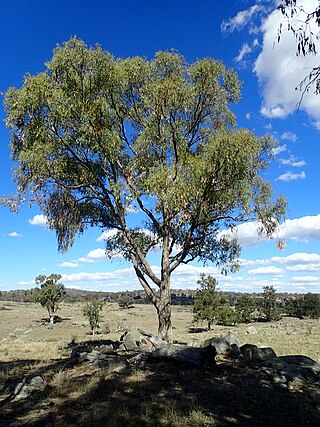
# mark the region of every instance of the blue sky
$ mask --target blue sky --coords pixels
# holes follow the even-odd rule
[[[139,55],[151,58],[156,51],[174,48],[184,55],[189,62],[206,57],[222,60],[227,67],[234,67],[243,83],[242,99],[233,109],[236,114],[238,126],[247,128],[260,135],[270,132],[279,142],[279,149],[266,177],[272,184],[276,194],[284,193],[288,202],[288,218],[277,235],[287,243],[281,252],[274,242],[257,238],[256,225],[251,222],[238,227],[238,236],[243,248],[241,256],[242,267],[239,273],[224,278],[214,266],[203,267],[196,263],[182,267],[175,272],[172,278],[172,288],[195,288],[201,271],[218,278],[220,289],[248,292],[261,291],[263,286],[272,284],[277,290],[285,292],[320,292],[320,201],[319,194],[320,172],[320,97],[310,91],[304,98],[298,112],[296,106],[301,94],[294,89],[310,68],[318,64],[319,57],[299,58],[295,56],[295,44],[292,36],[284,31],[281,43],[274,46],[281,17],[279,12],[274,12],[276,1],[270,0],[251,1],[247,0],[217,2],[210,0],[188,1],[161,1],[124,0],[120,2],[103,0],[80,1],[14,0],[1,3],[0,28],[0,91],[5,92],[9,86],[20,87],[25,73],[34,74],[43,70],[45,62],[51,58],[53,48],[75,35],[90,45],[98,44],[118,57],[125,57]],[[130,264],[121,259],[110,261],[104,257],[103,230],[91,228],[78,238],[74,246],[66,254],[58,254],[55,234],[46,228],[45,219],[37,206],[23,206],[18,214],[13,214],[6,208],[0,207],[0,290],[32,288],[34,278],[39,274],[61,273],[66,287],[97,290],[131,290],[139,288]],[[0,106],[0,197],[16,191],[11,176],[12,163],[8,146],[11,137],[4,124],[5,112]],[[305,9],[313,10],[318,4],[318,0],[303,0]],[[139,213],[132,213],[132,221],[138,220]],[[158,262],[156,253],[151,261],[156,266]]]

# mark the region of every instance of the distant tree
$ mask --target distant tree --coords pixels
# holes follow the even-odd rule
[[[119,296],[118,303],[120,308],[123,308],[128,309],[133,308],[133,300],[131,296],[127,294],[122,294]]]
[[[285,301],[285,305],[284,309],[286,313],[290,316],[301,318],[304,316],[304,298],[302,297],[290,297]]]
[[[218,283],[216,279],[209,275],[201,274],[200,279],[196,282],[200,287],[197,292],[196,295],[193,308],[194,318],[195,321],[203,320],[207,321],[208,325],[208,330],[210,330],[213,322],[216,318],[217,310],[218,307],[225,302],[225,299],[217,287]]]
[[[240,83],[236,74],[218,61],[208,58],[188,64],[183,56],[175,52],[158,52],[152,60],[140,57],[117,59],[100,47],[88,47],[83,41],[73,38],[55,49],[52,59],[46,63],[45,70],[33,76],[27,75],[20,89],[10,88],[5,95],[6,123],[11,132],[11,150],[16,169],[14,174],[18,190],[16,196],[3,198],[2,202],[14,209],[25,200],[37,202],[48,220],[49,227],[56,231],[59,251],[66,251],[74,243],[76,236],[90,226],[117,231],[106,243],[109,257],[120,255],[132,262],[137,278],[158,313],[158,336],[170,342],[172,335],[170,286],[171,275],[179,266],[196,260],[215,263],[224,273],[237,271],[240,247],[237,239],[219,235],[220,228],[228,228],[247,221],[259,220],[261,233],[272,236],[283,216],[286,204],[283,197],[274,198],[271,184],[260,175],[268,166],[276,143],[268,136],[258,137],[248,130],[236,128],[235,117],[229,105],[240,99]],[[160,249],[160,273],[151,266],[147,254],[156,247]],[[133,205],[141,212],[134,223],[128,216]]]
[[[41,306],[47,309],[49,317],[49,322],[54,325],[55,314],[59,307],[62,297],[66,294],[65,289],[63,283],[58,283],[62,276],[59,274],[51,274],[50,276],[40,275],[36,277],[35,282],[41,288],[36,288],[32,290],[32,296],[34,301],[41,304]]]
[[[239,317],[237,313],[234,308],[230,307],[227,303],[220,305],[216,308],[215,313],[215,318],[217,323],[222,325],[225,326],[231,326],[236,325],[239,321]]]
[[[312,318],[315,319],[320,317],[320,294],[308,293],[304,295],[303,304],[303,311],[304,315]]]
[[[263,289],[263,293],[262,298],[260,302],[260,311],[267,321],[278,320],[280,319],[280,311],[279,306],[277,300],[276,291],[273,286],[265,286]]]
[[[256,307],[256,302],[254,298],[246,294],[243,294],[238,297],[236,301],[235,308],[237,315],[238,313],[238,318],[239,322],[247,323],[251,322],[252,319],[252,315]]]
[[[95,299],[91,301],[90,301],[84,306],[83,310],[83,314],[88,318],[91,330],[92,331],[92,335],[95,335],[96,330],[100,328],[100,321],[102,320],[101,313],[104,304],[104,300],[99,300]]]
[[[281,0],[278,8],[287,21],[285,28],[293,34],[296,40],[296,55],[300,55],[305,56],[310,54],[317,55],[318,53],[316,49],[316,40],[318,37],[318,31],[315,32],[312,28],[312,23],[319,27],[320,25],[320,3],[314,10],[306,11],[302,1],[292,0]],[[304,94],[309,91],[311,87],[314,87],[314,91],[316,94],[320,94],[320,64],[319,66],[312,68],[308,75],[304,78],[296,88],[302,91],[301,103]],[[278,32],[278,42],[280,42],[283,29],[283,25],[281,23]]]

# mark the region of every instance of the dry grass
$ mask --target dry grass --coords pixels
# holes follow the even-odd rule
[[[90,328],[82,313],[84,303],[63,304],[58,314],[62,320],[51,328],[46,321],[46,311],[38,305],[30,303],[22,303],[0,302],[0,316],[0,345],[2,361],[10,361],[19,359],[38,360],[44,360],[68,357],[70,353],[68,346],[71,342],[87,341],[94,338],[90,335]],[[241,343],[251,343],[260,346],[270,346],[280,355],[298,354],[308,356],[320,362],[320,320],[285,318],[278,322],[266,323],[254,323],[257,335],[250,335],[246,332],[248,325],[241,324],[235,327],[214,326],[210,332],[205,330],[205,322],[202,326],[194,324],[192,312],[190,307],[173,306],[173,337],[176,341],[189,344],[198,345],[206,339],[215,336],[224,336],[230,331],[236,335]],[[121,334],[121,329],[129,329],[138,340],[139,338],[138,328],[157,334],[157,322],[155,310],[152,305],[137,305],[133,308],[128,310],[120,310],[117,304],[108,303],[104,306],[100,334],[93,339],[103,339],[118,340]],[[112,333],[105,334],[106,323],[110,328]]]
[[[244,372],[230,371],[218,367],[213,371],[201,371],[163,363],[148,366],[143,370],[124,371],[109,373],[104,369],[81,364],[73,366],[68,364],[72,343],[94,340],[118,340],[121,334],[118,327],[130,330],[138,340],[139,336],[138,327],[156,335],[157,325],[155,311],[151,305],[137,305],[131,310],[120,310],[117,304],[106,304],[103,310],[104,321],[101,326],[101,334],[92,338],[89,326],[82,314],[83,303],[63,304],[58,314],[62,320],[51,329],[44,320],[46,313],[40,306],[33,304],[0,302],[0,384],[8,383],[27,374],[42,375],[46,384],[45,390],[24,401],[15,402],[8,399],[8,394],[0,389],[0,426],[7,426],[12,422],[18,422],[25,426],[42,427],[75,426],[79,427],[102,426],[172,426],[176,427],[225,426],[319,426],[319,394],[315,388],[314,394],[308,389],[286,390],[242,376]],[[190,307],[173,306],[174,339],[179,342],[197,345],[212,336],[225,336],[230,330],[239,338],[240,342],[271,346],[278,355],[301,354],[320,361],[320,320],[304,320],[285,318],[279,322],[254,324],[258,334],[250,335],[246,332],[247,326],[227,327],[216,326],[209,332],[194,324]],[[104,334],[105,322],[109,325],[112,333]]]

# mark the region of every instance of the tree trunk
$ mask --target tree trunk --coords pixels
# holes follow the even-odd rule
[[[48,309],[49,318],[49,322],[52,326],[54,323],[54,312],[50,309]]]
[[[172,342],[172,334],[171,311],[171,306],[170,283],[169,279],[163,286],[160,292],[160,298],[158,303],[156,307],[158,316],[158,336],[163,340],[168,342]]]

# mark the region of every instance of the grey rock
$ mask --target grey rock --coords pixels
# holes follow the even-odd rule
[[[215,347],[217,355],[218,354],[222,354],[235,353],[237,346],[239,349],[240,345],[241,345],[239,341],[233,334],[229,333],[226,337],[220,338],[211,338],[204,341],[203,346],[203,347],[207,347],[210,346]]]
[[[204,341],[203,347],[206,347],[211,346],[215,348],[218,355],[219,354],[224,354],[228,353],[231,349],[231,345],[227,342],[225,338],[212,338]]]
[[[231,333],[230,333],[223,339],[225,339],[227,343],[228,342],[231,347],[236,345],[238,348],[242,345],[241,344],[237,337],[236,337]]]
[[[125,332],[122,336],[120,340],[121,341],[123,342],[124,346],[127,351],[137,350],[139,347],[130,332]]]
[[[277,370],[281,375],[285,376],[288,380],[293,381],[300,381],[313,380],[320,379],[320,365],[316,362],[310,358],[305,356],[281,356],[269,360],[265,362],[265,365],[269,367]]]
[[[276,354],[272,348],[268,347],[262,347],[260,348],[255,345],[251,344],[246,344],[240,347],[240,349],[241,354],[243,354],[245,362],[262,362],[276,357]]]
[[[31,378],[24,377],[16,386],[14,392],[14,399],[15,401],[22,400],[27,398],[35,391],[39,391],[44,389],[45,385],[43,378],[40,376],[36,376]]]

